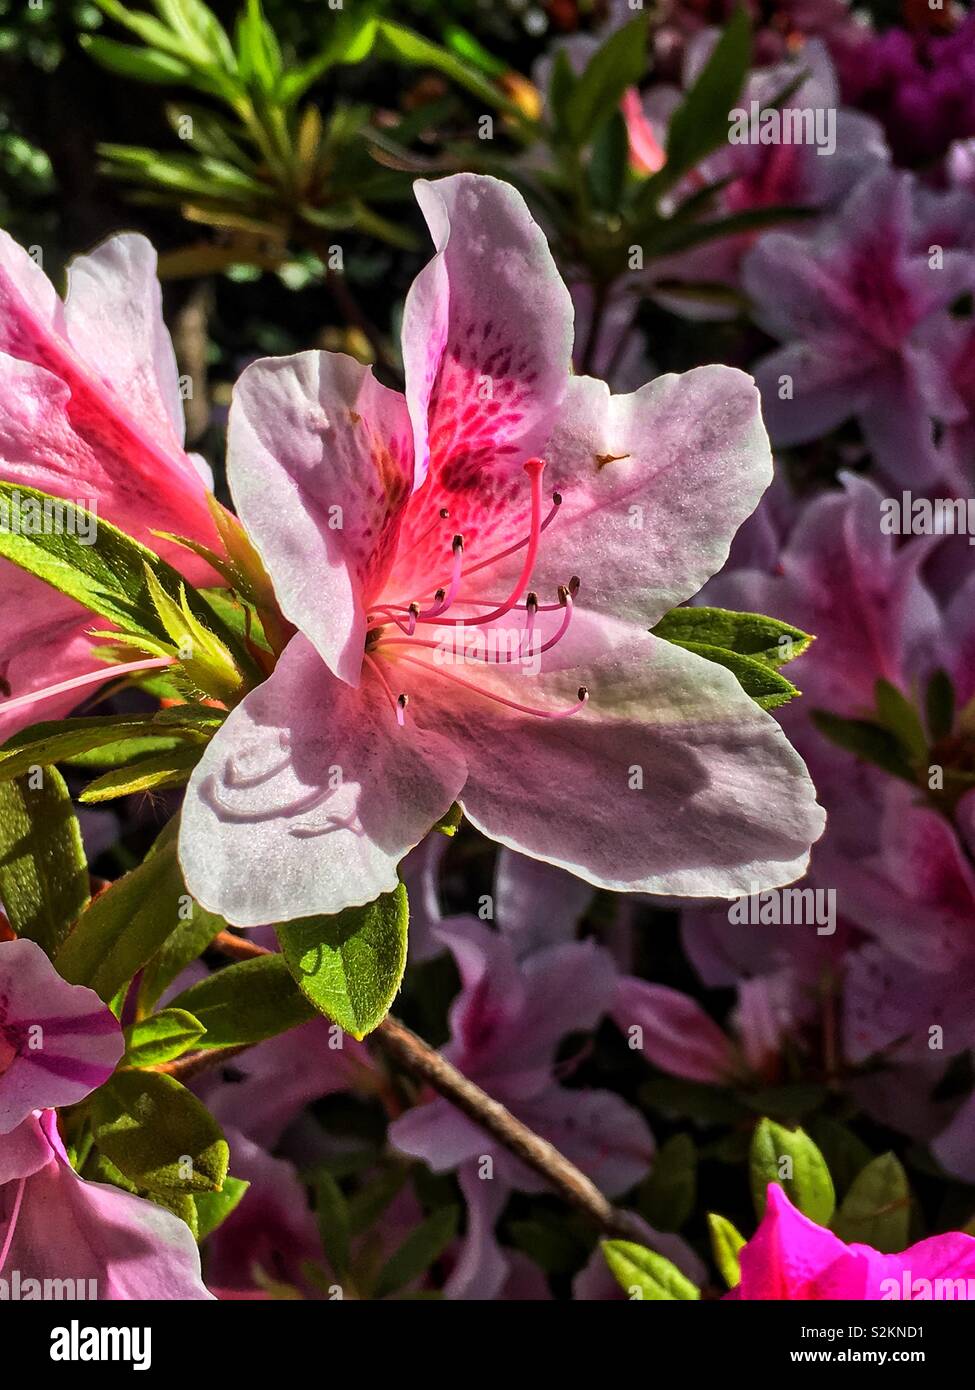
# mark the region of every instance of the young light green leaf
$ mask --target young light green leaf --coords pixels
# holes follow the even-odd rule
[[[154,607],[147,578],[148,571],[170,600],[179,605],[183,592],[190,614],[231,652],[236,666],[256,684],[264,676],[244,646],[223,625],[216,612],[196,590],[187,590],[179,573],[144,546],[116,528],[71,503],[20,484],[0,480],[0,504],[10,521],[0,532],[0,555],[117,625],[123,632],[167,643],[170,638]],[[43,510],[45,501],[65,510],[65,526],[33,534],[38,507]],[[93,535],[92,543],[83,543],[82,537]]]
[[[802,1129],[789,1130],[768,1119],[763,1119],[753,1133],[750,1154],[750,1184],[757,1217],[761,1220],[765,1210],[768,1184],[776,1183],[783,1188],[793,1205],[811,1220],[823,1226],[828,1226],[835,1208],[835,1193],[830,1173],[819,1149]]]
[[[401,883],[394,892],[386,894],[364,907],[351,908],[335,916],[308,918],[276,926],[280,947],[298,986],[316,1008],[360,1040],[383,1020],[402,981],[406,958],[408,907],[406,892]]]
[[[715,1213],[709,1213],[707,1217],[713,1257],[718,1268],[729,1289],[737,1286],[741,1276],[739,1254],[746,1241],[734,1225],[725,1218]]]
[[[814,639],[810,635],[791,625],[765,615],[710,607],[680,607],[670,611],[653,629],[654,635],[679,644],[695,643],[716,647],[762,661],[776,669],[804,654]]]
[[[150,83],[166,84],[185,81],[192,76],[193,68],[185,62],[158,49],[149,47],[141,48],[96,35],[79,35],[79,44],[100,65],[119,75]]]
[[[668,1259],[636,1243],[624,1240],[603,1241],[601,1247],[609,1268],[620,1286],[632,1300],[672,1301],[699,1300],[700,1292]]]
[[[52,959],[74,923],[89,902],[89,873],[79,828],[65,783],[54,767],[38,767],[33,773],[0,784],[0,900],[15,934],[35,941]]]
[[[95,804],[125,795],[184,785],[205,750],[203,743],[196,742],[182,745],[166,752],[157,754],[121,768],[113,769],[89,783],[79,795],[79,800],[87,804]]]
[[[151,1067],[177,1058],[194,1046],[204,1036],[205,1028],[193,1015],[179,1008],[166,1008],[159,1013],[135,1023],[125,1030],[126,1052],[120,1065],[127,1067]]]
[[[224,967],[188,988],[172,1001],[170,1006],[189,1010],[207,1030],[201,1045],[208,1048],[255,1043],[288,1030],[315,1017],[315,1009],[298,988],[284,959],[275,952]]]
[[[833,1230],[843,1241],[868,1245],[884,1253],[896,1253],[905,1249],[909,1243],[911,1200],[907,1175],[901,1163],[893,1153],[889,1152],[872,1159],[855,1178],[833,1220]]]
[[[172,1077],[155,1071],[119,1071],[94,1094],[91,1103],[94,1140],[101,1150],[131,1182],[152,1192],[186,1194],[220,1190],[228,1170],[229,1148],[216,1121],[197,1098]]]

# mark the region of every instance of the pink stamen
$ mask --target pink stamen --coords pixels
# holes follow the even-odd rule
[[[490,623],[505,615],[517,605],[530,580],[537,556],[542,529],[541,518],[541,479],[545,465],[542,459],[530,459],[523,465],[531,480],[531,532],[527,542],[527,552],[520,576],[509,598],[493,610],[481,615],[476,621],[481,624]],[[475,567],[480,568],[522,548],[521,543]],[[438,620],[446,624],[457,623],[469,625],[471,620],[465,618],[457,619],[444,618]],[[463,577],[472,572],[468,570]]]
[[[2,1249],[0,1249],[0,1274],[3,1270],[12,1244],[18,1221],[26,1185],[27,1177],[20,1177],[18,1186]]]
[[[0,702],[0,713],[7,713],[20,708],[26,708],[40,701],[72,690],[103,683],[119,676],[170,666],[177,660],[172,657],[159,657],[122,664],[106,664],[103,668],[53,685],[34,692]]]
[[[366,653],[365,660],[376,675],[384,691],[397,718],[397,722],[402,728],[405,724],[405,711],[408,697],[404,695],[395,695],[380,667],[379,663],[370,655]],[[409,639],[390,639],[394,640],[411,640]]]
[[[463,559],[464,544],[462,535],[456,535],[452,541],[453,560],[451,578],[446,590],[438,590],[436,595],[442,595],[434,606],[418,614],[418,621],[428,622],[446,612],[455,600],[461,580]]]
[[[499,552],[469,567],[464,574],[465,578],[515,553],[531,543],[533,538],[531,533],[527,537]],[[539,536],[545,531],[554,519],[562,503],[562,495],[556,491],[553,495],[553,504],[551,510],[541,524],[538,532]],[[541,463],[541,460],[530,460],[525,465],[526,471],[531,464]]]
[[[402,654],[398,660],[436,675],[461,687],[521,713],[541,718],[558,719],[572,716],[582,709],[589,697],[588,688],[579,686],[577,704],[567,709],[556,711],[544,710],[515,702],[444,670],[444,669]]]
[[[573,604],[572,595],[569,588],[565,586],[560,586],[559,593],[565,611],[561,624],[556,633],[538,648],[537,654],[541,654],[551,649],[563,638],[571,622],[573,611]]]

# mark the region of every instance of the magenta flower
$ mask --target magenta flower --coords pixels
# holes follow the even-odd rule
[[[955,420],[959,407],[929,338],[952,321],[944,311],[975,285],[975,255],[929,238],[935,212],[929,199],[917,199],[909,174],[881,171],[860,184],[836,215],[811,237],[775,232],[764,236],[744,262],[744,280],[759,324],[784,345],[757,363],[756,373],[773,442],[783,445],[806,443],[856,416],[879,471],[899,483],[922,486],[942,480],[950,467],[935,447],[934,421]],[[954,193],[950,220],[955,221]]]
[[[898,1254],[883,1254],[866,1245],[845,1243],[833,1233],[809,1220],[791,1204],[783,1189],[774,1182],[768,1186],[766,1211],[757,1232],[740,1252],[741,1283],[726,1297],[747,1300],[819,1301],[824,1300],[967,1300],[975,1297],[975,1238],[956,1232],[930,1237]]]
[[[416,188],[439,250],[411,288],[404,317],[405,399],[379,385],[368,370],[342,356],[314,352],[254,364],[238,383],[229,423],[229,475],[238,511],[269,569],[284,613],[299,629],[271,677],[231,713],[193,775],[184,804],[180,852],[189,887],[201,901],[243,927],[342,909],[395,887],[397,864],[455,800],[487,836],[611,889],[728,896],[751,879],[780,883],[797,877],[823,824],[807,774],[776,725],[745,696],[729,672],[648,635],[661,614],[694,593],[725,558],[733,534],[769,483],[770,460],[751,381],[719,365],[659,379],[628,397],[611,397],[603,382],[570,375],[572,307],[543,237],[518,194],[493,179],[461,175]]]
[[[111,1186],[83,1181],[73,1170],[59,1136],[54,1107],[76,1103],[109,1078],[124,1049],[119,1023],[91,990],[64,982],[38,946],[26,939],[0,943],[0,1278],[37,1282],[40,1298],[46,1280],[73,1280],[78,1297],[203,1299],[211,1297],[201,1282],[198,1250],[187,1225],[161,1207]]]
[[[207,504],[206,464],[185,454],[179,378],[169,336],[163,322],[153,248],[141,235],[119,234],[68,267],[68,297],[63,303],[35,261],[4,232],[0,231],[0,472],[5,480],[40,489],[83,505],[157,550],[161,546],[150,530],[167,530],[220,548]],[[34,706],[3,710],[3,697],[22,697],[97,669],[85,631],[92,626],[92,614],[8,562],[0,560],[0,590],[7,619],[0,641],[0,740],[38,718],[56,718],[70,710],[79,696],[69,690]],[[172,561],[191,579],[214,581],[212,571],[185,551],[170,547]]]

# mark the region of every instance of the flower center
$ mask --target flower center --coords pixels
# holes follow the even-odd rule
[[[484,685],[445,669],[448,664],[508,665],[537,670],[539,657],[563,639],[571,624],[574,598],[581,584],[575,575],[557,589],[555,603],[541,604],[537,594],[528,588],[538,555],[541,537],[557,515],[563,498],[554,492],[550,512],[543,517],[542,475],[545,461],[534,457],[523,465],[531,486],[531,516],[528,536],[477,563],[465,563],[464,536],[455,534],[450,545],[449,574],[438,576],[426,587],[420,586],[425,599],[376,603],[368,613],[364,661],[380,682],[401,727],[410,698],[407,692],[396,693],[387,676],[391,660],[429,673],[520,712],[544,718],[560,718],[577,713],[588,700],[588,690],[580,686],[575,704],[559,710],[540,709],[502,696]],[[519,576],[510,593],[500,599],[469,592],[471,577],[523,550],[525,555]],[[538,613],[562,613],[558,626],[546,640],[537,623]],[[415,543],[422,544],[450,514],[442,508],[436,520]],[[512,629],[497,626],[508,614],[516,614],[520,624]],[[441,630],[438,638],[423,634],[429,626]]]

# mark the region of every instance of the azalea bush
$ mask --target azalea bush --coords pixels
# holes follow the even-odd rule
[[[975,374],[975,27],[957,12],[852,14],[840,0],[798,5],[569,4],[475,12],[448,4],[97,4],[5,15],[0,153],[10,172],[0,265],[0,1294],[124,1300],[947,1300],[975,1297]],[[21,94],[38,71],[76,103],[70,144]]]

